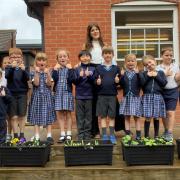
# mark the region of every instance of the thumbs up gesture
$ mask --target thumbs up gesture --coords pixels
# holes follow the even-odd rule
[[[84,72],[83,68],[81,68],[80,73],[80,77],[83,77],[84,76]]]
[[[88,66],[86,70],[85,69],[85,74],[86,76],[90,76],[90,72],[88,68]]]
[[[125,71],[123,67],[121,69],[121,75],[124,75]]]
[[[97,85],[101,85],[101,81],[102,81],[100,76],[99,74],[97,81]]]
[[[116,74],[115,79],[115,83],[119,83],[119,74]]]
[[[4,96],[6,95],[5,89],[3,88],[2,87],[1,95]]]

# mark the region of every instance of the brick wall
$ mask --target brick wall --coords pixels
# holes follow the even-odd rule
[[[86,29],[88,24],[92,22],[96,22],[100,25],[104,41],[109,44],[111,43],[111,5],[117,3],[123,2],[127,2],[128,0],[50,0],[50,6],[45,7],[44,12],[44,21],[45,43],[45,50],[49,58],[49,62],[52,67],[56,63],[55,58],[55,54],[56,50],[60,48],[64,48],[70,51],[70,60],[73,65],[78,62],[77,55],[86,39]],[[177,119],[180,123],[180,108],[178,105],[177,112]],[[170,0],[166,2],[173,2],[177,3],[179,10],[180,8],[180,2],[176,0]]]

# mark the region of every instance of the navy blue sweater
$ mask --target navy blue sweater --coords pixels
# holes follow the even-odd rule
[[[167,80],[165,75],[163,71],[159,71],[157,72],[157,76],[155,77],[150,77],[146,74],[149,72],[145,71],[139,74],[140,78],[140,82],[142,86],[143,92],[146,93],[162,94],[163,92],[163,86],[164,88],[167,83]]]
[[[116,96],[117,94],[117,85],[119,85],[115,83],[115,78],[117,74],[120,76],[120,71],[118,67],[119,66],[113,65],[111,66],[110,69],[107,70],[104,65],[99,65],[96,69],[95,78],[96,76],[96,82],[98,78],[100,75],[101,81],[101,85],[97,85],[97,91],[98,95],[99,95]]]
[[[21,68],[15,69],[17,68],[7,67],[5,70],[5,76],[7,80],[7,87],[10,92],[10,93],[15,94],[26,94],[28,90],[28,86],[29,74],[27,70],[22,70]]]
[[[131,80],[128,79],[126,72],[125,72],[123,76],[121,77],[120,84],[121,88],[122,86],[123,92],[123,96],[125,96],[129,94],[136,96],[139,96],[140,90],[140,86],[141,88],[140,83],[139,75],[140,74],[136,73],[135,74]]]
[[[73,74],[70,75],[71,81],[75,84],[76,88],[76,99],[82,100],[83,99],[93,99],[93,91],[95,76],[95,67],[94,67],[89,64],[85,64],[81,63],[81,65],[79,67],[75,68]],[[88,66],[88,71],[90,71],[90,76],[88,76],[88,77],[84,75],[83,77],[80,76],[80,72],[82,68],[85,73],[86,70]]]

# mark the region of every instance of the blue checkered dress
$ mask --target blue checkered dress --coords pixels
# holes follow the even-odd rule
[[[128,95],[128,96],[123,97],[122,102],[121,100],[120,105],[119,114],[122,114],[126,116],[132,116],[141,117],[142,115],[142,106],[141,97],[137,96]]]
[[[30,123],[34,125],[47,125],[51,124],[55,121],[55,117],[54,104],[50,87],[47,86],[45,82],[46,78],[46,74],[44,73],[40,73],[40,79],[39,83],[40,83],[38,87],[36,86],[33,87],[33,91],[30,103],[29,105],[28,116],[27,118]]]
[[[73,92],[69,92],[67,87],[67,83],[68,69],[66,68],[60,68],[62,69],[58,70],[58,81],[56,86],[55,97],[55,110],[63,110],[74,111],[74,99],[72,93]]]
[[[146,94],[142,96],[143,110],[143,116],[147,118],[152,118],[150,117],[157,118],[166,118],[166,112],[165,103],[163,98],[161,94]]]
[[[124,97],[123,98],[121,102],[120,103],[119,114],[122,114],[126,116],[132,116],[141,117],[142,115],[142,106],[141,97],[139,96],[134,96],[130,90],[129,93]],[[127,71],[125,72],[129,80],[133,80],[132,79],[135,74],[135,71]]]

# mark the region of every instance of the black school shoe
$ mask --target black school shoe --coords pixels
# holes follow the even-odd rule
[[[64,143],[66,139],[66,136],[60,136],[58,142],[59,143]]]
[[[47,142],[51,144],[49,145],[53,145],[54,143],[54,141],[52,137],[47,137]]]

